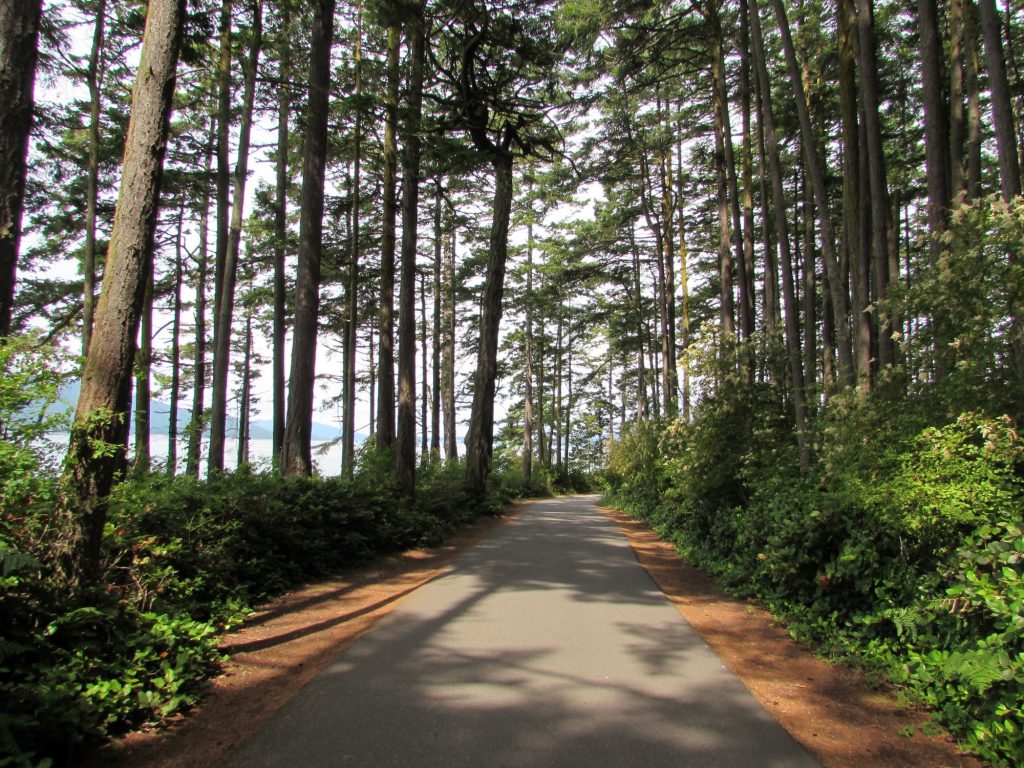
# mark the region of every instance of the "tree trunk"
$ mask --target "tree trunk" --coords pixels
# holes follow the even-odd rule
[[[401,263],[399,294],[399,325],[397,448],[395,456],[395,484],[403,494],[411,495],[415,493],[416,446],[416,379],[415,365],[416,343],[415,318],[415,279],[417,246],[419,181],[421,141],[419,133],[421,116],[425,60],[425,24],[420,3],[409,23],[410,65],[407,113],[404,134]]]
[[[863,108],[869,178],[869,192],[871,211],[871,244],[874,268],[874,297],[876,302],[886,302],[890,281],[898,282],[898,256],[895,239],[892,235],[891,209],[879,106],[880,102],[872,5],[871,0],[859,0],[857,21],[861,75],[860,85],[861,103]],[[894,327],[899,328],[899,320],[890,316],[883,317],[876,308],[878,319],[878,365],[885,368],[896,363],[896,351],[893,335]]]
[[[177,473],[178,416],[180,393],[180,342],[182,303],[181,288],[183,280],[183,258],[182,235],[184,215],[184,202],[181,202],[178,213],[175,243],[174,282],[172,289],[171,372],[168,435],[167,474],[172,477]]]
[[[312,472],[311,444],[321,263],[327,133],[329,112],[330,62],[334,20],[335,0],[317,0],[313,21],[301,195],[299,249],[294,308],[294,323],[285,439],[282,455],[282,474],[289,476],[310,476]]]
[[[423,384],[423,392],[420,402],[421,443],[420,454],[420,462],[426,463],[428,456],[428,401],[433,397],[427,385],[427,360],[429,356],[428,343],[428,334],[426,304],[426,276],[424,272],[420,272],[420,330],[421,340],[420,373]]]
[[[149,473],[151,465],[150,436],[151,430],[151,379],[154,299],[154,266],[151,260],[147,270],[139,335],[139,342],[135,356],[135,409],[134,414],[135,426],[134,430],[135,442],[134,471],[140,474]]]
[[[940,237],[945,228],[951,201],[949,163],[948,112],[943,93],[943,55],[936,0],[918,0],[918,17],[920,32],[921,70],[923,97],[926,175],[928,196],[927,209],[929,232],[929,253],[931,268],[938,268],[942,247]],[[948,323],[941,315],[934,318],[936,342],[935,357],[936,375],[942,377],[949,369],[947,344],[951,335]]]
[[[432,462],[438,462],[440,458],[440,407],[442,398],[441,391],[441,293],[442,289],[441,276],[442,253],[444,236],[443,225],[443,208],[444,202],[440,177],[435,180],[434,235],[434,258],[433,262],[431,358],[432,380],[430,457]]]
[[[347,291],[347,311],[343,391],[343,428],[342,465],[345,476],[352,477],[355,461],[356,364],[358,319],[358,295],[360,239],[362,135],[362,8],[361,3],[357,5],[356,39],[354,45],[354,87],[357,104],[354,132],[354,147],[351,243]]]
[[[994,0],[978,0],[980,22],[989,77],[989,86],[992,103],[993,125],[996,139],[1000,178],[1000,187],[1004,200],[1009,202],[1021,194],[1020,171],[1018,152],[1010,92],[1001,38],[1001,26]]]
[[[564,440],[563,478],[568,481],[570,473],[570,439],[572,427],[573,395],[572,345],[571,326],[567,331],[567,372],[566,381],[567,387],[564,418],[565,419]]]
[[[250,456],[249,448],[251,428],[251,362],[253,337],[252,328],[252,310],[247,308],[245,318],[245,329],[242,364],[243,368],[239,406],[237,460],[236,464],[239,469],[249,464]]]
[[[230,148],[232,86],[231,75],[232,53],[232,0],[222,0],[219,27],[219,49],[216,86],[217,92],[216,175],[216,228],[214,272],[213,321],[215,332],[220,314],[221,289],[228,245],[230,214],[230,193],[231,179],[229,154]],[[211,438],[211,461],[216,438]]]
[[[854,375],[848,317],[848,301],[835,251],[835,240],[828,202],[824,164],[818,149],[817,137],[811,122],[806,96],[785,10],[782,0],[772,0],[777,20],[801,132],[804,159],[810,179],[819,221],[822,255],[831,288],[841,379],[846,385],[852,381]]]
[[[815,265],[816,261],[815,222],[813,207],[808,195],[806,174],[801,173],[803,203],[802,208],[802,222],[804,227],[803,272],[802,276],[803,288],[803,349],[804,353],[803,362],[805,381],[809,390],[813,392],[816,374],[817,349],[816,288]],[[808,396],[808,408],[813,409],[812,396]]]
[[[101,101],[101,82],[104,70],[106,0],[98,0],[92,46],[86,78],[90,97],[90,113],[86,181],[86,206],[85,239],[83,258],[83,318],[82,355],[87,355],[92,332],[93,319],[95,311],[95,299],[97,250],[96,241],[99,170],[100,119]]]
[[[283,44],[279,50],[278,117],[274,219],[274,272],[273,277],[272,378],[273,400],[272,465],[275,471],[280,472],[284,439],[286,410],[285,347],[287,302],[286,291],[286,261],[288,234],[287,229],[289,126],[291,106],[291,65],[288,44]],[[292,32],[288,2],[280,4],[283,34],[288,37]]]
[[[17,0],[0,4],[0,103],[3,107],[0,111],[0,337],[6,337],[11,331],[17,262],[19,249],[27,167],[28,146],[33,117],[34,89],[42,0]]]
[[[563,362],[565,355],[565,346],[563,342],[564,316],[564,303],[562,299],[561,291],[559,291],[556,338],[555,345],[555,398],[553,406],[555,470],[558,481],[562,480],[563,465],[562,460],[562,449],[563,383],[564,379]]]
[[[754,278],[754,247],[753,156],[751,120],[751,101],[749,40],[746,2],[741,2],[741,20],[738,45],[740,58],[739,87],[738,97],[740,104],[742,128],[742,151],[741,170],[743,182],[742,203],[742,226],[743,250],[747,273],[748,285],[748,309],[751,335],[756,331],[756,308]]]
[[[867,244],[863,240],[860,216],[861,200],[865,190],[861,182],[862,153],[864,149],[860,144],[861,128],[858,122],[857,49],[857,29],[855,25],[860,19],[856,15],[854,0],[842,0],[839,9],[839,91],[841,108],[843,163],[842,209],[842,242],[845,259],[850,264],[853,332],[853,352],[858,386],[864,391],[870,390],[871,381],[871,317],[869,313],[870,297],[865,287],[867,283]]]
[[[443,308],[444,342],[444,360],[441,385],[444,416],[444,429],[445,457],[448,462],[458,460],[458,451],[456,431],[455,373],[456,318],[455,271],[456,233],[454,223],[454,216],[451,212],[448,217],[448,228],[450,237],[446,238],[443,268],[443,274],[445,301]]]
[[[673,229],[675,204],[673,196],[672,146],[660,143],[661,218],[663,229],[661,258],[664,265],[664,286],[663,297],[665,321],[663,343],[666,415],[670,420],[678,414],[678,377],[676,361],[676,320],[674,258],[675,254]]]
[[[716,31],[713,45],[714,53],[713,74],[716,108],[716,121],[721,124],[721,142],[728,207],[732,215],[732,227],[735,234],[735,243],[730,239],[730,245],[736,248],[735,259],[739,330],[740,338],[745,340],[752,337],[754,320],[752,291],[753,279],[749,273],[751,262],[747,261],[744,243],[744,232],[741,220],[735,153],[733,144],[724,49],[720,30],[716,17]]]
[[[399,29],[393,26],[388,28],[387,57],[387,87],[385,105],[385,126],[383,156],[383,178],[382,225],[378,382],[377,447],[385,451],[393,446],[395,435],[395,392],[394,299],[396,232],[397,147],[396,142],[399,81]]]
[[[792,278],[792,270],[782,173],[761,28],[756,0],[749,0],[749,16],[753,58],[758,80],[761,106],[774,208],[776,238],[779,250],[784,308],[786,346],[790,372],[796,431],[802,470],[810,466],[810,442],[807,434],[805,380],[801,361],[798,313]],[[799,72],[794,78],[800,84]]]
[[[979,86],[978,27],[978,12],[975,3],[968,1],[964,9],[964,85],[967,96],[967,145],[965,149],[967,164],[966,188],[968,199],[977,199],[981,193],[981,154],[982,134]]]
[[[735,308],[734,303],[732,249],[724,138],[725,131],[724,116],[727,107],[722,101],[722,93],[725,88],[723,72],[718,69],[719,56],[715,55],[713,59],[717,65],[713,68],[713,77],[715,84],[713,88],[715,139],[715,167],[717,183],[718,227],[718,260],[720,287],[719,318],[723,349],[735,341]]]
[[[214,342],[211,431],[209,473],[222,470],[224,465],[224,446],[227,416],[228,378],[230,365],[231,335],[238,261],[240,248],[250,143],[258,65],[262,42],[262,0],[254,0],[252,8],[253,16],[252,41],[249,59],[246,63],[243,103],[236,164],[233,176],[232,203],[227,244],[217,290]]]
[[[522,458],[523,483],[528,487],[532,484],[534,418],[533,411],[533,260],[534,238],[532,200],[527,227],[526,293],[524,299],[525,317],[524,428]]]
[[[204,424],[204,406],[205,402],[207,337],[206,332],[206,285],[208,277],[209,249],[209,229],[208,225],[210,201],[209,187],[205,180],[210,174],[212,163],[213,135],[205,154],[202,202],[199,214],[199,254],[196,267],[195,288],[195,348],[193,382],[192,414],[188,430],[188,440],[186,466],[186,475],[198,478],[200,471],[201,447]]]
[[[964,156],[965,143],[964,138],[965,121],[964,102],[964,68],[965,18],[964,0],[950,0],[947,24],[949,32],[949,56],[950,60],[949,93],[950,115],[949,122],[951,191],[953,199],[966,190],[966,182]]]
[[[125,437],[135,343],[142,306],[146,274],[151,265],[164,153],[169,124],[185,0],[150,0],[127,136],[121,184],[92,341],[83,372],[81,389],[65,466],[67,495],[62,503],[69,529],[57,552],[62,573],[72,587],[93,583],[99,576],[101,538],[106,517],[106,502],[117,473],[125,464]],[[97,442],[114,450],[95,450]]]
[[[513,156],[504,154],[493,158],[495,178],[494,206],[489,248],[489,255],[483,295],[477,369],[474,380],[474,390],[468,437],[465,484],[470,493],[483,495],[489,470],[493,446],[494,396],[496,383],[498,346],[508,242],[508,236],[513,190]]]

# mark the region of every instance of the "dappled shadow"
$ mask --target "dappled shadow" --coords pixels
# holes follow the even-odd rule
[[[296,629],[249,641],[237,642],[227,641],[219,647],[223,651],[232,654],[248,653],[282,644],[329,629],[365,616],[399,600],[420,587],[420,582],[383,599],[357,609],[349,611],[328,620],[304,625]]]
[[[233,766],[612,766],[811,766],[817,764],[776,724],[667,603],[615,527],[582,500],[564,499],[535,504],[457,561],[450,572],[411,597],[301,692],[233,762]]]

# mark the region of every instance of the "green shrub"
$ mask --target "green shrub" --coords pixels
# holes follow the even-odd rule
[[[465,496],[459,464],[421,467],[416,500],[401,497],[392,487],[389,457],[364,446],[353,478],[284,478],[243,469],[202,482],[189,477],[141,476],[116,486],[110,498],[103,544],[103,587],[77,596],[65,594],[51,577],[46,538],[47,525],[52,518],[56,476],[32,446],[0,441],[0,465],[10,471],[0,486],[0,634],[0,736],[1,765],[31,766],[53,757],[72,762],[78,744],[163,718],[196,702],[203,681],[218,664],[217,635],[246,615],[250,605],[306,581],[337,572],[381,553],[438,543],[457,526],[481,513],[500,511],[502,476],[492,476],[493,490],[481,501]]]
[[[938,718],[980,755],[996,764],[1019,764],[1024,758],[1024,543],[1020,514],[1024,506],[1024,446],[1011,419],[966,412],[948,423],[928,423],[936,414],[931,399],[892,398],[884,382],[873,397],[850,393],[834,398],[818,421],[816,462],[800,475],[790,428],[775,395],[767,387],[709,397],[697,407],[692,423],[634,425],[613,448],[605,476],[614,503],[651,523],[693,561],[719,576],[727,587],[763,601],[796,635],[836,654],[855,656],[933,707]]]

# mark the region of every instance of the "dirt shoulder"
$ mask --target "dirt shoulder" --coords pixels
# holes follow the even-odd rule
[[[926,715],[900,707],[892,695],[872,688],[860,672],[820,660],[790,637],[765,611],[731,597],[717,588],[706,574],[681,560],[672,545],[659,539],[646,525],[613,510],[604,509],[628,539],[641,563],[671,602],[779,723],[828,768],[910,768],[979,767],[982,763],[960,753],[952,739],[924,734],[920,729],[929,721]]]
[[[392,609],[405,595],[446,572],[455,557],[492,533],[517,511],[514,506],[505,517],[483,519],[457,533],[441,546],[398,554],[340,578],[307,586],[263,606],[240,629],[223,638],[222,649],[231,656],[222,674],[213,680],[201,706],[157,729],[130,734],[100,749],[86,765],[140,768],[194,768],[217,766],[261,728],[274,713],[318,673],[335,661],[358,637]],[[634,549],[641,564],[685,618],[780,723],[828,768],[941,768],[945,766],[976,768],[982,764],[961,754],[950,740],[921,733],[927,717],[898,707],[892,697],[869,687],[862,674],[823,662],[799,645],[764,612],[720,592],[705,574],[681,561],[670,544],[660,541],[648,527],[611,510],[604,510],[618,525]]]
[[[184,716],[175,717],[159,728],[132,733],[103,747],[87,763],[88,768],[103,766],[142,768],[198,768],[217,766],[255,733],[285,703],[412,591],[446,572],[456,555],[477,543],[516,513],[516,504],[501,517],[481,519],[464,528],[437,547],[414,550],[388,557],[336,579],[310,584],[260,607],[239,629],[225,636],[220,648],[231,656],[222,673],[212,680],[201,705]]]

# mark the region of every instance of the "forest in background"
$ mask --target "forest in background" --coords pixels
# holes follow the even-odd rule
[[[788,620],[795,633],[840,656],[854,656],[924,703],[971,749],[996,764],[1024,760],[1024,614],[1021,445],[1024,215],[1020,184],[1024,129],[1024,9],[1010,0],[769,0],[514,0],[510,2],[263,0],[27,0],[0,15],[0,288],[2,476],[0,681],[13,692],[0,712],[0,766],[72,760],[80,743],[189,707],[216,661],[216,637],[258,599],[386,550],[428,542],[514,495],[605,484],[613,502],[651,522],[689,557]],[[327,400],[341,411],[341,476],[315,477],[310,434],[317,405]],[[272,413],[273,465],[253,471],[246,451],[253,414]],[[167,464],[151,461],[151,406],[157,398],[170,404]],[[82,381],[73,424],[39,415],[67,379]],[[230,421],[238,419],[238,471],[223,471]],[[44,450],[45,434],[70,429],[67,456]],[[181,435],[177,408],[192,414]]]

